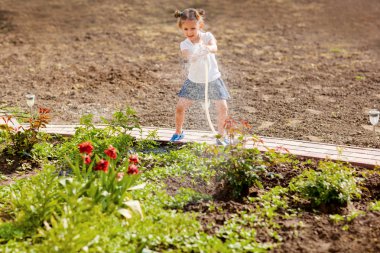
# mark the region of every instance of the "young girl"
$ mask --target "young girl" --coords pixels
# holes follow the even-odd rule
[[[227,145],[227,138],[224,138],[225,133],[224,128],[224,123],[227,118],[227,105],[226,100],[230,98],[229,94],[221,77],[214,53],[217,51],[217,45],[215,37],[209,32],[204,32],[201,30],[204,26],[204,20],[205,10],[189,8],[182,11],[176,11],[175,16],[177,19],[177,25],[182,31],[186,39],[180,43],[180,48],[183,56],[190,63],[188,76],[178,94],[179,100],[176,106],[175,120],[176,130],[170,141],[175,142],[184,138],[184,134],[182,128],[185,116],[185,112],[193,103],[196,100],[205,101],[205,67],[207,56],[209,61],[208,86],[208,98],[214,101],[217,112],[217,127],[220,138],[217,139],[217,144],[222,145]]]

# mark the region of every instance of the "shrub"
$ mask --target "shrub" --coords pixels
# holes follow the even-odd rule
[[[339,163],[327,162],[320,162],[319,164],[318,171],[312,170],[307,170],[297,177],[291,180],[289,187],[293,192],[297,193],[302,197],[310,201],[313,206],[328,205],[337,204],[343,206],[347,204],[353,197],[360,197],[360,191],[356,184],[357,180],[353,174],[354,170]]]
[[[232,198],[237,200],[241,199],[249,194],[249,190],[252,186],[256,186],[262,188],[260,177],[267,172],[266,166],[261,163],[260,152],[256,149],[245,149],[238,146],[232,148],[226,160],[218,164],[214,165],[216,170],[218,171],[218,181],[222,181],[224,185],[224,190],[232,194]]]
[[[30,117],[28,121],[30,126],[26,127],[21,126],[15,127],[11,127],[6,124],[0,124],[0,130],[2,138],[4,138],[4,142],[6,147],[6,152],[9,154],[15,155],[13,154],[29,155],[34,145],[44,140],[43,137],[45,135],[40,135],[39,132],[40,128],[44,128],[49,123],[50,119],[50,109],[44,108],[39,108],[37,115]],[[12,116],[3,116],[2,118],[5,123],[7,123],[12,120]]]

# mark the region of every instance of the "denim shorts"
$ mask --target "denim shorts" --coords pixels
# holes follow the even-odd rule
[[[204,83],[195,83],[187,79],[184,83],[181,89],[178,94],[178,96],[192,100],[204,100],[205,98],[205,87]],[[216,80],[209,82],[208,89],[208,98],[212,100],[226,100],[230,99],[230,96],[225,85],[223,80],[220,78],[216,79]]]

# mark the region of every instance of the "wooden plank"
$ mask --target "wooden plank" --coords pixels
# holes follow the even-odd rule
[[[378,149],[366,148],[359,148],[351,146],[343,145],[337,145],[326,143],[312,142],[308,142],[300,140],[299,142],[298,140],[280,139],[282,138],[276,139],[272,137],[262,137],[265,143],[267,141],[268,142],[272,143],[274,142],[279,144],[280,145],[290,145],[294,146],[295,145],[303,147],[314,146],[320,146],[328,150],[335,150],[340,149],[349,151],[354,150],[359,153],[372,153],[376,154],[380,153]]]
[[[336,161],[340,160],[364,167],[372,167],[380,165],[380,150],[378,149],[356,147],[315,142],[310,142],[299,140],[292,140],[288,139],[258,136],[264,143],[249,141],[245,147],[256,147],[261,151],[267,151],[268,148],[273,149],[280,148],[279,153],[280,152],[284,153],[285,151],[280,147],[288,149],[291,154],[302,157],[318,159],[328,159]],[[152,127],[142,127],[142,132],[138,129],[134,129],[129,133],[136,138],[143,138],[147,137],[150,131],[156,131],[159,141],[169,141],[175,129]],[[198,130],[185,130],[186,138],[181,142],[185,143],[194,142],[204,142],[208,144],[215,144],[215,138],[214,134],[208,131]],[[57,133],[67,135],[73,135],[79,125],[48,125],[47,128],[41,130],[48,133]],[[95,127],[103,128],[106,126],[104,125],[98,125]]]
[[[295,151],[301,150],[313,153],[319,153],[327,155],[347,156],[365,159],[374,159],[379,158],[380,160],[380,151],[377,152],[377,156],[375,153],[369,154],[364,153],[360,152],[355,152],[355,150],[351,149],[350,151],[346,151],[344,150],[341,152],[337,150],[332,150],[324,149],[322,145],[318,145],[318,147],[308,146],[309,147],[303,146],[305,147],[293,146],[281,146],[287,149],[292,153],[297,152]],[[277,146],[272,144],[272,142],[262,146],[275,149],[279,146]],[[252,145],[253,147],[253,143],[251,143]],[[356,149],[359,150],[361,149]]]

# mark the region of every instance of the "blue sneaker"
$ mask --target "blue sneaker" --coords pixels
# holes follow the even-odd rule
[[[183,130],[181,134],[176,134],[178,133],[173,134],[173,135],[170,140],[170,142],[176,142],[182,140],[185,136],[184,131],[183,133]]]
[[[230,142],[228,138],[226,136],[225,138],[221,139],[223,138],[217,138],[216,141],[216,145],[226,146],[230,144]]]

